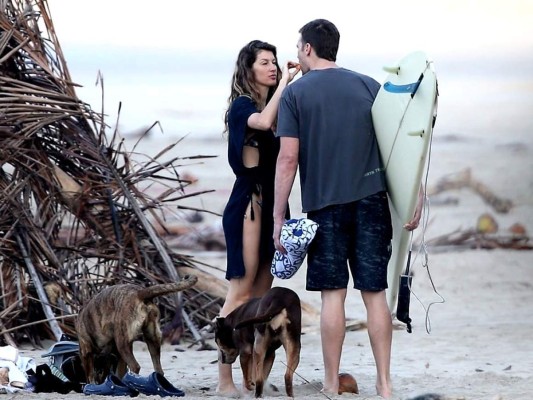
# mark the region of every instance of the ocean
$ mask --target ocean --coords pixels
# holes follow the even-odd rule
[[[236,55],[219,51],[204,53],[190,51],[171,52],[159,49],[116,47],[84,47],[64,48],[64,52],[73,81],[83,86],[77,89],[78,97],[99,112],[102,107],[102,86],[95,85],[99,72],[103,78],[103,97],[107,123],[113,127],[116,125],[119,102],[122,106],[119,118],[119,131],[126,136],[159,121],[165,136],[176,137],[187,135],[200,139],[219,138],[223,130],[223,117],[227,104],[230,82]],[[438,133],[442,135],[463,135],[486,138],[491,134],[496,142],[512,137],[532,143],[533,120],[530,116],[533,106],[533,47],[497,54],[481,49],[477,53],[463,54],[432,54],[439,83]],[[401,58],[400,54],[367,54],[344,56],[340,51],[338,65],[366,73],[382,83],[387,75],[381,67]],[[280,61],[296,58],[291,54],[279,56]]]

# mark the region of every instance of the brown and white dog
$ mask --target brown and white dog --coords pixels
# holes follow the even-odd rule
[[[216,318],[215,331],[215,339],[219,349],[219,359],[221,363],[232,364],[239,355],[243,376],[243,384],[246,389],[251,391],[255,388],[255,397],[262,397],[264,385],[269,375],[275,358],[275,352],[282,344],[286,353],[286,370],[284,378],[287,396],[293,397],[293,375],[299,363],[301,346],[301,304],[298,295],[290,289],[281,287],[273,287],[263,297],[253,299],[238,307],[225,317]]]
[[[196,283],[198,278],[193,275],[186,275],[178,283],[161,284],[145,287],[133,284],[122,284],[109,287],[100,292],[83,307],[78,316],[76,326],[80,349],[80,355],[87,379],[87,383],[102,383],[111,370],[110,362],[104,362],[104,368],[96,373],[95,368],[95,359],[100,360],[107,357],[116,357],[116,375],[122,377],[126,372],[126,365],[133,373],[139,373],[140,366],[133,354],[133,341],[142,339],[147,345],[155,371],[163,374],[160,360],[161,334],[159,318],[160,314],[158,307],[152,300],[156,297],[188,289]]]

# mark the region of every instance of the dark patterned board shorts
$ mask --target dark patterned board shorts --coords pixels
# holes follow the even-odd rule
[[[380,291],[387,288],[387,268],[392,250],[391,244],[392,232],[391,216],[386,192],[380,192],[358,201],[346,204],[329,206],[317,211],[309,212],[308,218],[318,223],[319,227],[315,237],[308,250],[307,290],[314,291],[333,289],[347,288],[350,271],[353,279],[354,288],[366,291]]]

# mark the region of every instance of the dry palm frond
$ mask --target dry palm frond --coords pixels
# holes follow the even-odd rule
[[[190,182],[181,179],[177,170],[180,164],[190,157],[161,160],[173,147],[162,150],[158,155],[142,163],[133,161],[133,154],[126,151],[117,132],[108,140],[103,114],[94,112],[89,105],[78,99],[54,30],[46,0],[28,1],[1,1],[0,20],[0,265],[1,269],[0,328],[26,324],[37,319],[57,320],[50,324],[53,333],[62,332],[73,334],[73,318],[83,303],[105,286],[132,281],[143,285],[179,279],[179,266],[195,267],[192,259],[171,252],[152,227],[153,220],[163,225],[165,203],[201,193],[187,194],[184,190]],[[197,309],[196,300],[199,294],[193,288],[179,296],[160,300],[164,318],[170,320],[174,314],[181,316],[181,298],[187,310],[189,301]],[[218,311],[216,307],[204,315],[193,319],[187,327],[194,332],[195,327],[211,320]],[[50,294],[42,291],[50,282],[56,284],[63,304],[51,304]],[[155,198],[142,189],[152,184],[162,185],[166,189]],[[21,291],[17,287],[31,287],[38,293],[30,296],[31,290]],[[49,329],[47,333],[32,331],[29,335],[50,335]],[[39,317],[31,313],[36,309],[40,310]],[[12,271],[20,271],[15,279]]]

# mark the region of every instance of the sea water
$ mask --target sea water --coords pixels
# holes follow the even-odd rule
[[[89,47],[82,50],[75,47],[66,55],[73,81],[81,85],[77,90],[78,97],[90,105],[96,111],[101,111],[103,98],[106,121],[110,126],[115,127],[118,119],[120,131],[124,136],[144,129],[157,121],[160,125],[155,130],[162,130],[165,135],[177,137],[188,135],[203,138],[221,134],[224,128],[224,113],[226,109],[234,60],[232,55],[210,53],[206,55],[192,52],[183,52],[175,53],[154,49],[119,48],[93,49]]]
[[[125,47],[101,48],[70,48],[65,54],[73,81],[83,86],[77,89],[79,97],[97,111],[102,110],[102,96],[107,123],[114,127],[118,119],[120,130],[124,135],[141,130],[158,121],[166,136],[192,135],[198,138],[219,137],[224,128],[223,121],[236,55],[222,52],[209,52],[203,53],[190,51],[172,52],[166,50],[129,48]],[[496,134],[495,140],[509,137],[510,132],[517,139],[532,141],[533,120],[530,116],[533,105],[533,52],[510,51],[502,54],[481,53],[457,56],[442,54],[433,55],[439,86],[438,130],[440,134],[470,135],[486,138]],[[401,55],[361,55],[338,58],[339,65],[366,73],[382,83],[387,76],[381,67],[398,59]],[[96,84],[99,75],[104,78]],[[122,109],[118,115],[119,102]]]

